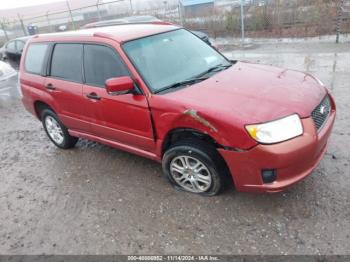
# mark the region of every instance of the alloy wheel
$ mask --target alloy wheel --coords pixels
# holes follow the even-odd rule
[[[207,191],[211,187],[212,181],[212,177],[210,172],[206,165],[196,158],[184,155],[175,157],[170,164],[170,174],[177,184],[186,190],[191,192],[198,193],[202,193]]]
[[[54,142],[58,144],[62,144],[64,140],[64,135],[61,127],[57,120],[51,116],[47,115],[45,119],[45,126],[50,137]]]

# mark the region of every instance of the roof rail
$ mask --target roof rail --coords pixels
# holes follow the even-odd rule
[[[174,25],[172,23],[163,21],[156,21],[152,22],[148,22],[151,24],[155,24],[158,25],[156,24],[161,25]],[[148,23],[146,22],[145,22],[146,24]],[[142,22],[141,24],[143,24]]]
[[[86,29],[102,27],[113,26],[132,25],[152,24],[155,25],[173,25],[172,23],[163,21],[159,21],[141,22],[127,22],[121,23],[115,22],[117,23],[110,22],[110,23],[107,21],[103,23],[102,21],[100,22],[96,22],[87,24],[83,26],[82,25],[82,29]]]
[[[105,38],[113,40],[115,40],[117,39],[113,36],[107,33],[99,32],[95,32],[94,34],[93,32],[93,37],[98,37]],[[120,42],[119,40],[116,41]]]

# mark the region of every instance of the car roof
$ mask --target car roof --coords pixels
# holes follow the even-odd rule
[[[139,24],[134,24],[118,25],[85,29],[75,31],[71,31],[38,35],[35,38],[40,41],[54,41],[54,38],[64,39],[65,38],[91,37],[99,37],[108,38],[116,41],[120,43],[135,39],[157,34],[174,30],[179,29],[180,27],[166,23],[143,23]],[[38,40],[35,40],[36,43]]]

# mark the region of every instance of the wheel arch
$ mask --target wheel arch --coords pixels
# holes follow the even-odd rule
[[[174,128],[168,131],[164,137],[163,142],[161,146],[161,156],[163,156],[166,150],[173,144],[178,141],[182,139],[186,139],[190,138],[199,139],[208,143],[212,145],[216,148],[223,148],[223,146],[219,144],[216,140],[205,132],[195,129],[191,128],[179,127],[178,128]]]
[[[41,119],[41,112],[45,109],[49,109],[56,113],[53,107],[47,103],[40,100],[36,100],[34,103],[34,107],[36,115],[36,116],[40,121]]]

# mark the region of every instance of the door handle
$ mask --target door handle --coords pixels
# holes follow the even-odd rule
[[[57,88],[55,87],[54,87],[52,83],[48,83],[45,87],[49,90],[54,90]]]
[[[94,93],[90,93],[86,95],[89,99],[98,100],[102,99],[101,98],[101,97],[97,95],[97,94],[93,92]]]

